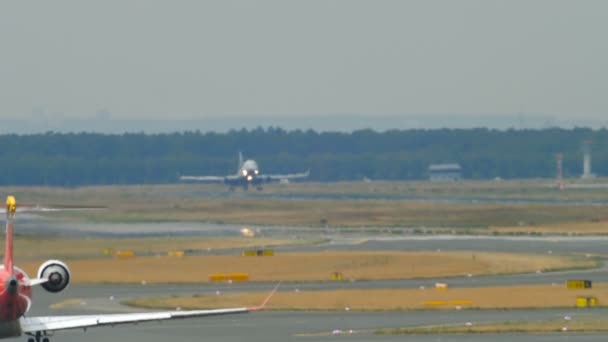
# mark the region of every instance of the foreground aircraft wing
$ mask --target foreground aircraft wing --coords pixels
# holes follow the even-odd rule
[[[310,173],[310,171],[306,171],[306,172],[290,174],[278,175],[279,174],[271,175],[265,175],[265,177],[272,181],[291,180],[295,180],[304,179],[308,177]]]
[[[179,180],[184,181],[194,181],[210,183],[223,183],[225,178],[226,177],[214,176],[181,176],[180,175]]]
[[[92,327],[134,323],[188,318],[248,313],[256,308],[231,308],[229,309],[203,310],[183,311],[174,311],[139,313],[117,314],[63,316],[31,317],[21,318],[20,322],[23,333],[34,333],[44,331],[48,332],[53,331],[73,329],[84,329]]]
[[[144,322],[148,322],[177,319],[194,318],[198,317],[227,315],[247,313],[254,311],[259,311],[264,309],[271,298],[278,290],[281,284],[279,282],[275,287],[259,306],[251,307],[233,308],[206,310],[171,311],[117,314],[86,315],[62,316],[21,317],[20,322],[22,333],[31,335],[40,332],[48,332],[73,329],[84,329],[92,327],[105,326],[112,326],[122,324],[134,324]]]

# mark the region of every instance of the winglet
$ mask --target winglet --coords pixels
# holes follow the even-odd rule
[[[265,299],[262,303],[261,305],[254,307],[248,308],[250,312],[251,311],[259,311],[263,310],[272,297],[278,290],[281,284],[281,282],[279,282]]]

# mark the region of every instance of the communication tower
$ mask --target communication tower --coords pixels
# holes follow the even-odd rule
[[[557,155],[556,153],[556,179],[559,190],[563,190],[565,186],[563,178],[563,155],[562,153],[558,153]]]
[[[583,156],[583,173],[581,176],[582,179],[592,179],[596,176],[592,173],[591,168],[591,148],[592,142],[591,140],[587,140],[585,141],[584,141],[582,146]]]

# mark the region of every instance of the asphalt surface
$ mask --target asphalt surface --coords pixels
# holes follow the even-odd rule
[[[371,228],[361,229],[361,233],[341,233],[336,229],[307,228],[283,226],[279,227],[269,226],[247,226],[263,236],[278,238],[292,238],[325,239],[327,243],[316,245],[276,248],[285,251],[347,250],[455,250],[496,251],[530,253],[592,254],[608,254],[608,236],[595,236],[587,237],[565,236],[550,237],[540,236],[482,236],[460,235],[419,235],[405,234],[409,228],[393,228],[391,233],[381,233],[385,228]],[[76,237],[81,236],[106,237],[142,237],[165,236],[218,237],[233,237],[240,236],[243,225],[224,225],[201,223],[143,223],[127,224],[105,223],[101,224],[89,223],[44,222],[34,215],[21,215],[18,221],[19,233],[27,234]],[[376,231],[368,234],[364,231]],[[228,249],[225,253],[233,253]]]
[[[485,251],[553,255],[608,255],[608,237],[532,237],[441,235],[403,235],[337,234],[329,229],[324,232],[315,231],[294,235],[289,227],[257,227],[265,236],[276,237],[293,237],[323,239],[327,242],[314,245],[302,245],[279,247],[274,248],[277,253],[290,252],[306,252],[334,250],[349,251],[433,251],[439,253],[446,251]],[[570,279],[589,279],[599,282],[608,282],[608,269],[604,267],[599,269],[558,272],[535,272],[526,274],[504,275],[499,276],[489,275],[484,276],[464,274],[460,276],[429,279],[384,280],[380,281],[360,281],[352,279],[342,282],[308,283],[286,283],[281,287],[285,290],[301,289],[306,290],[380,288],[407,288],[432,287],[437,282],[447,282],[453,287],[474,287],[525,284],[561,284]],[[77,224],[43,223],[36,219],[20,222],[20,232],[43,234],[59,231],[72,237],[80,232],[86,235],[107,234],[116,234],[120,236],[155,236],[163,231],[165,237],[170,229],[171,235],[202,236],[240,236],[241,226],[188,223],[169,224],[165,223],[154,224]],[[199,286],[164,286],[162,291],[156,291],[152,285],[138,291],[151,292],[156,295],[166,290],[172,294],[188,294],[214,292],[218,289],[222,291],[265,291],[275,285],[266,283],[251,283],[227,285],[203,284]],[[239,254],[242,249],[222,249],[209,251],[193,251],[197,255]]]
[[[576,319],[583,316],[608,317],[608,309],[581,310],[561,309],[557,310],[535,310],[483,311],[473,310],[389,312],[258,312],[245,315],[214,317],[167,322],[88,329],[86,333],[79,331],[58,332],[53,341],[110,341],[114,340],[155,342],[172,340],[177,341],[334,341],[347,339],[359,341],[512,341],[605,341],[607,336],[599,334],[574,334],[570,333],[548,334],[460,335],[423,335],[409,336],[377,335],[373,333],[375,329],[418,325],[479,323],[521,320],[544,320],[570,316]],[[294,246],[277,248],[277,252],[333,250],[431,250],[439,253],[452,250],[481,251],[494,251],[564,255],[579,254],[604,254],[608,249],[608,237],[486,237],[464,236],[404,236],[353,234],[336,234],[330,230],[319,235],[317,230],[308,236],[298,232],[299,237],[324,237],[329,242],[312,246]],[[270,283],[245,283],[238,284],[164,285],[104,285],[72,286],[64,293],[57,295],[48,294],[39,288],[35,290],[32,315],[57,315],[132,312],[140,310],[122,306],[119,301],[135,297],[239,292],[244,291],[270,291],[274,285]],[[431,287],[436,282],[447,282],[452,287],[471,287],[518,284],[561,284],[568,279],[577,278],[608,282],[608,269],[604,267],[599,269],[550,273],[537,273],[500,276],[463,275],[458,277],[407,280],[323,282],[317,283],[284,283],[280,291],[309,291],[329,289],[370,288]],[[180,235],[191,236],[236,236],[241,227],[197,224],[81,225],[67,225],[55,223],[42,223],[35,219],[30,220],[26,217],[20,224],[20,232],[48,234],[130,236]],[[293,237],[293,232],[286,228],[258,227],[265,235],[275,237]],[[53,309],[49,306],[57,303],[71,303]],[[234,250],[220,250],[211,253],[234,253]],[[6,341],[24,341],[20,338]]]
[[[134,342],[179,341],[252,341],[256,342],[293,341],[341,341],[345,340],[364,341],[512,341],[515,337],[520,341],[604,341],[606,337],[598,334],[583,334],[561,333],[556,334],[452,335],[417,335],[413,336],[393,335],[378,335],[374,333],[376,329],[435,324],[478,324],[491,322],[560,319],[568,315],[574,320],[586,317],[608,317],[608,309],[586,310],[564,309],[554,310],[489,310],[485,311],[473,310],[391,312],[259,312],[243,315],[227,316],[182,320],[169,322],[94,328],[88,329],[86,333],[80,330],[57,332],[52,341],[130,341]],[[30,315],[56,315],[105,313],[109,311],[133,311],[129,308],[121,308],[118,297],[110,298],[111,294],[128,297],[139,296],[147,292],[150,287],[138,286],[74,286],[61,295],[48,294],[39,289],[35,291],[34,308]],[[56,302],[75,298],[82,300],[77,307],[69,307],[61,309],[49,309],[50,305]],[[24,341],[23,337],[6,341]],[[155,290],[161,291],[163,287],[159,286]],[[96,299],[87,296],[96,295]]]

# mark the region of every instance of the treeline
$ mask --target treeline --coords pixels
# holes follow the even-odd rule
[[[407,180],[426,179],[428,165],[438,163],[460,163],[464,177],[470,179],[555,177],[555,153],[564,153],[564,176],[578,176],[582,171],[581,144],[588,139],[593,141],[593,172],[608,176],[608,131],[585,129],[508,130],[504,131],[484,129],[400,130],[382,132],[364,130],[348,133],[304,131],[287,131],[277,128],[237,130],[226,133],[209,133],[191,132],[149,135],[141,133],[110,135],[86,133],[68,134],[50,133],[33,135],[0,135],[0,185],[50,185],[73,186],[93,184],[133,184],[177,182],[178,175],[226,175],[236,172],[238,151],[242,151],[246,158],[257,159],[263,173],[284,173],[311,170],[310,180],[318,181],[355,180],[364,178],[390,180]]]

